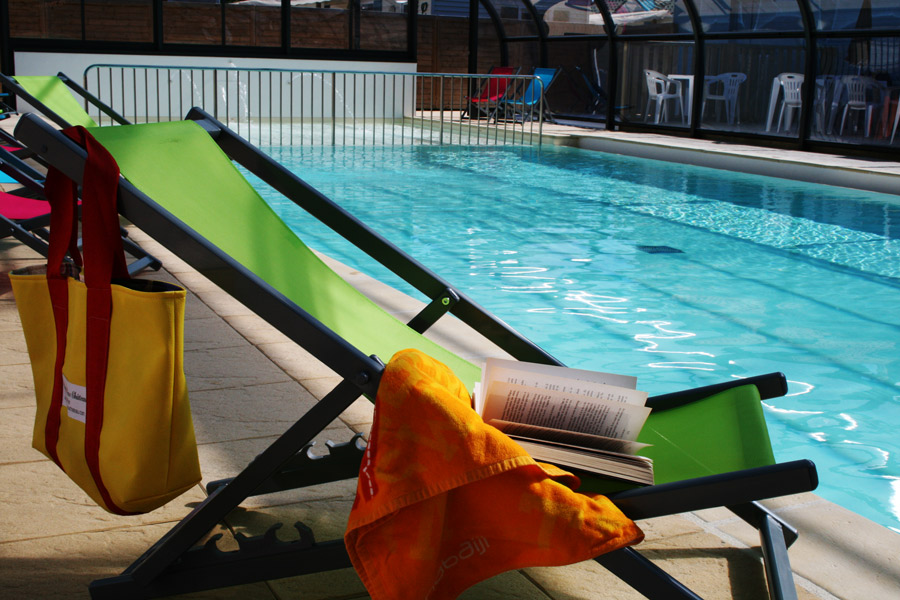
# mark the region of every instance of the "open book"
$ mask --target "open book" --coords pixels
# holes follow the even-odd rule
[[[636,390],[636,378],[627,376],[530,363],[489,358],[483,373],[483,380],[477,385],[475,393],[475,409],[487,423],[504,432],[522,446],[533,458],[570,468],[584,470],[615,479],[647,485],[653,484],[652,460],[634,454],[646,445],[635,441],[650,411],[646,406],[647,393]]]

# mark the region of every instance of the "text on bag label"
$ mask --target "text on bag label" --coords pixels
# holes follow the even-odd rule
[[[67,409],[68,417],[86,423],[86,387],[73,384],[63,375],[63,404]]]

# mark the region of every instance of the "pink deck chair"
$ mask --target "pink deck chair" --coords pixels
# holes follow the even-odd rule
[[[0,240],[11,236],[45,257],[48,251],[50,206],[45,199],[28,197],[0,190]],[[0,151],[0,172],[11,177],[34,195],[43,195],[43,176],[23,162],[10,151],[17,149],[4,147]],[[162,263],[128,238],[123,230],[123,246],[127,253],[134,259],[128,266],[129,273],[133,275],[144,269],[158,270]]]

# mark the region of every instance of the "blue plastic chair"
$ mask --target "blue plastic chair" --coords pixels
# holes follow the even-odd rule
[[[495,122],[501,120],[511,120],[524,123],[525,120],[533,120],[541,113],[544,121],[553,122],[553,116],[546,101],[546,93],[550,86],[555,80],[559,70],[554,68],[534,68],[534,79],[530,80],[524,91],[520,94],[514,95],[510,98],[505,98],[498,102],[492,115]]]

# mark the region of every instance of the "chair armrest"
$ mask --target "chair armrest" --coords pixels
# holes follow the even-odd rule
[[[738,505],[754,501],[811,491],[818,486],[818,478],[814,463],[808,460],[799,460],[784,463],[628,490],[607,495],[630,519],[642,519],[725,506]]]
[[[762,375],[715,384],[698,388],[654,396],[648,399],[646,405],[655,411],[667,410],[693,402],[733,388],[748,385],[756,385],[762,400],[783,396],[787,393],[787,382],[783,373],[771,373]]]

